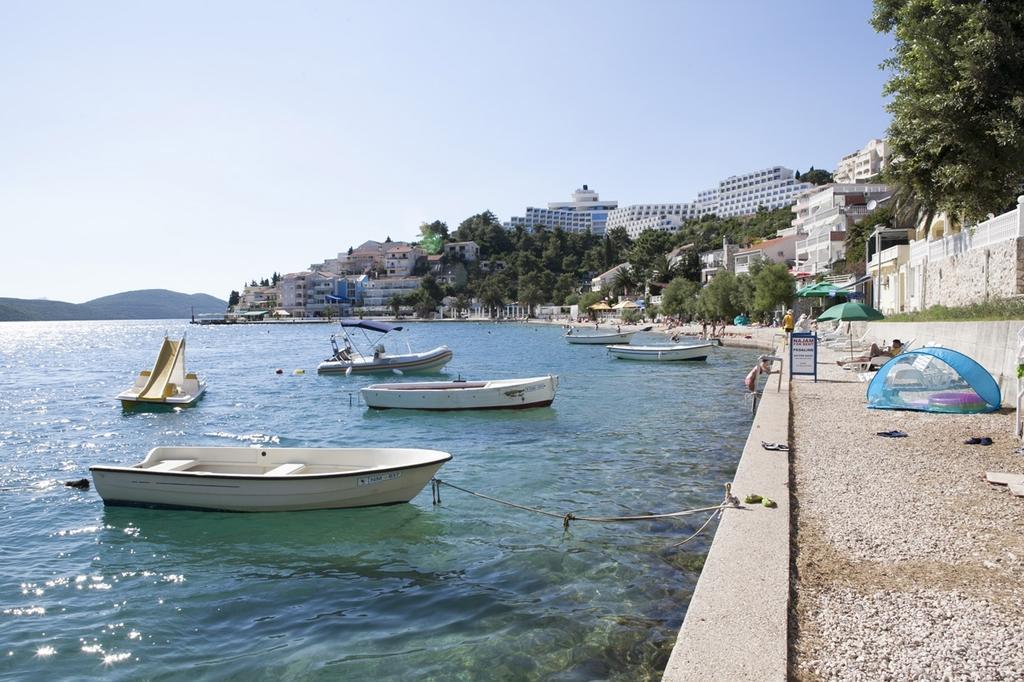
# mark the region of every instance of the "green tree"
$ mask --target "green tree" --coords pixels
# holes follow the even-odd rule
[[[592,318],[594,317],[594,313],[590,309],[591,306],[605,299],[603,292],[599,291],[592,291],[581,295],[577,303],[580,313],[586,314]]]
[[[531,273],[520,278],[518,286],[517,301],[521,304],[527,307],[528,315],[532,317],[534,306],[544,303],[545,299],[544,292],[539,280],[540,280],[539,273]]]
[[[698,308],[701,315],[712,318],[722,318],[731,321],[740,311],[736,302],[738,290],[736,275],[729,271],[723,270],[717,273],[701,291],[698,300]]]
[[[627,259],[637,274],[638,279],[646,279],[639,273],[649,273],[655,260],[670,250],[673,236],[669,233],[658,230],[646,230],[640,234],[629,249]]]
[[[753,310],[759,313],[767,313],[782,305],[788,305],[793,299],[795,292],[795,281],[786,265],[782,263],[771,263],[763,266],[753,277],[755,288],[755,293]]]
[[[233,308],[239,304],[240,300],[240,295],[238,291],[232,290],[230,293],[228,301],[228,307],[229,309]]]
[[[658,254],[653,260],[651,266],[650,285],[652,294],[657,294],[669,283],[681,274],[679,267],[670,261],[666,254]]]
[[[564,273],[557,277],[553,287],[551,301],[557,305],[565,305],[567,299],[576,291],[576,281],[572,275]]]
[[[700,288],[697,283],[683,277],[677,277],[672,279],[662,292],[661,309],[665,315],[674,316],[692,315],[695,310],[696,302]]]
[[[887,134],[895,160],[888,175],[904,191],[898,192],[897,213],[923,219],[927,230],[936,211],[946,211],[960,219],[973,219],[1009,208],[1024,184],[1024,39],[1024,13],[1018,0],[967,2],[960,0],[875,0],[872,24],[877,31],[895,35],[894,55],[882,64],[892,73],[883,93],[892,97],[887,107],[893,118]]]
[[[612,282],[612,292],[627,296],[633,291],[639,287],[641,283],[635,275],[633,269],[628,266],[624,266],[617,271]]]
[[[808,182],[819,186],[833,182],[833,174],[823,169],[815,169],[812,165],[808,172],[801,175],[797,175],[797,179],[803,182]]]
[[[485,307],[496,309],[501,308],[505,303],[505,297],[504,292],[506,288],[500,277],[493,275],[483,281],[479,289],[478,295],[481,302]]]

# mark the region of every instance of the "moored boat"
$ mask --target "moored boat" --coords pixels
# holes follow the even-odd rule
[[[185,337],[183,336],[178,342],[165,337],[152,370],[144,370],[137,376],[134,385],[115,396],[127,408],[142,405],[163,405],[184,407],[193,405],[202,397],[206,389],[206,382],[200,380],[196,374],[185,370]]]
[[[548,406],[553,402],[558,385],[558,378],[555,374],[542,377],[481,381],[420,382],[375,384],[360,390],[363,399],[369,407],[380,409],[465,410],[496,409],[517,409]]]
[[[180,508],[237,512],[286,511],[373,506],[407,502],[419,493],[441,466],[452,458],[449,453],[433,450],[389,448],[258,448],[236,447],[158,447],[151,450],[143,461],[133,466],[94,465],[90,468],[96,489],[106,505]]]
[[[402,373],[434,371],[441,368],[453,358],[453,352],[446,346],[440,346],[427,351],[413,352],[410,348],[407,353],[397,353],[387,350],[381,341],[388,333],[400,331],[402,327],[373,321],[355,320],[342,320],[341,326],[345,347],[339,348],[336,336],[331,335],[332,356],[319,364],[317,370],[321,374],[345,374],[396,371]],[[376,332],[381,335],[375,340],[365,344],[373,350],[359,350],[349,334],[350,329]]]
[[[632,337],[637,333],[649,331],[652,327],[649,326],[642,329],[624,332],[584,334],[572,329],[562,337],[570,344],[607,345],[623,343],[629,343]]]
[[[701,343],[703,344],[683,345],[640,346],[634,345],[613,345],[608,347],[608,352],[614,357],[622,359],[648,361],[702,361],[706,359],[710,349],[717,344],[713,343]]]

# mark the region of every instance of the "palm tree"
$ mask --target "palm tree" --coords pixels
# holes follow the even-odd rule
[[[657,288],[658,292],[674,279],[681,274],[681,268],[671,262],[665,254],[661,254],[654,259],[652,263],[652,270],[650,284],[652,288]]]
[[[625,264],[617,271],[612,283],[612,287],[613,291],[622,292],[623,295],[628,295],[630,289],[634,289],[639,283],[631,269],[630,264]]]

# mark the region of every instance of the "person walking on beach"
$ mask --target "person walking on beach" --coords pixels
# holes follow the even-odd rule
[[[794,326],[793,313],[792,309],[788,309],[785,315],[784,315],[782,324],[785,334],[786,343],[788,344],[791,333],[792,334]]]

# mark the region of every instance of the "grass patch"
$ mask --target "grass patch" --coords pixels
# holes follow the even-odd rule
[[[939,305],[933,306],[921,311],[896,314],[886,317],[886,321],[901,322],[974,321],[1024,320],[1024,299],[993,299],[988,301],[961,307],[950,307]]]

